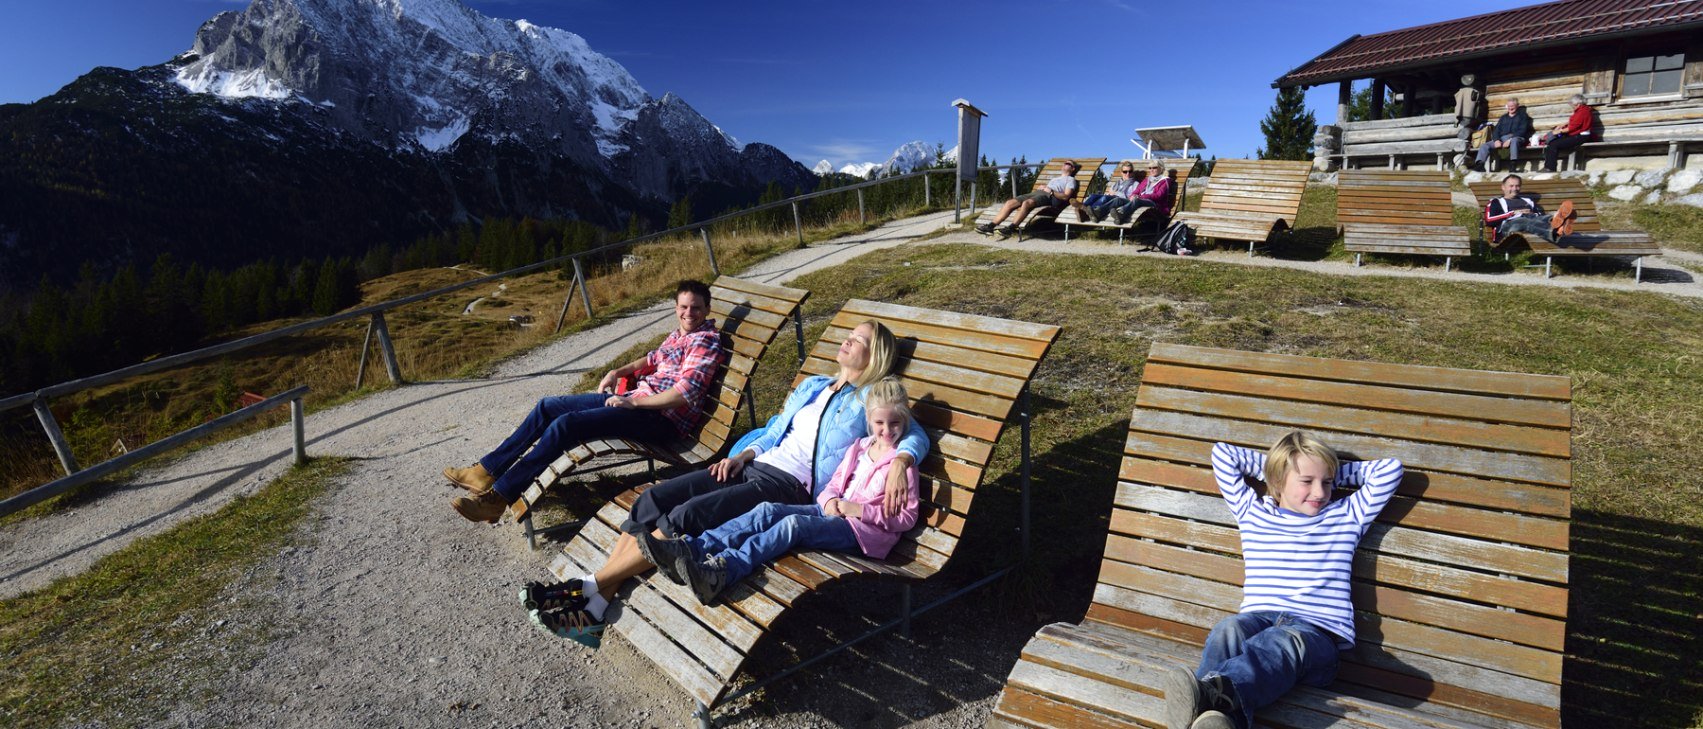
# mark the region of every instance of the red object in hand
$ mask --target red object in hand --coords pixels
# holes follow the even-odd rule
[[[622,377],[617,380],[615,388],[615,394],[619,395],[623,395],[631,390],[633,384],[631,379],[626,377]]]

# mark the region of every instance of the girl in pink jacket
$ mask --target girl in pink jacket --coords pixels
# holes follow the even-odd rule
[[[664,574],[678,583],[689,583],[700,601],[705,604],[767,562],[795,548],[857,553],[873,559],[884,559],[903,533],[913,527],[918,519],[919,487],[915,467],[906,467],[907,487],[902,502],[888,508],[884,485],[898,451],[896,445],[911,420],[907,394],[897,378],[888,377],[866,388],[865,407],[870,436],[853,443],[816,502],[810,505],[764,503],[741,516],[697,536],[679,540],[658,540],[650,546],[661,556],[669,553],[676,558],[656,562]]]

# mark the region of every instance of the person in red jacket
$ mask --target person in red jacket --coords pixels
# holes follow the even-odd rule
[[[1597,141],[1601,139],[1601,131],[1596,125],[1593,109],[1585,103],[1584,95],[1576,94],[1570,98],[1573,110],[1566,123],[1556,126],[1550,133],[1544,149],[1544,172],[1556,172],[1558,158],[1564,152],[1590,141]]]

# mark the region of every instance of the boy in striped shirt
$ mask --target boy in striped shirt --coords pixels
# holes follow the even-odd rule
[[[1276,701],[1297,683],[1326,687],[1335,677],[1339,651],[1352,648],[1355,632],[1349,588],[1354,550],[1361,536],[1393,495],[1404,471],[1396,459],[1342,463],[1330,448],[1308,434],[1293,431],[1278,441],[1267,454],[1219,442],[1212,454],[1215,479],[1238,525],[1244,563],[1244,597],[1239,614],[1218,622],[1205,642],[1201,664],[1194,672],[1179,666],[1167,675],[1165,692],[1168,729],[1248,729],[1255,711]],[[1267,483],[1267,496],[1261,498],[1247,485],[1247,478],[1261,478]],[[1334,486],[1359,486],[1353,494],[1340,501],[1331,501]]]

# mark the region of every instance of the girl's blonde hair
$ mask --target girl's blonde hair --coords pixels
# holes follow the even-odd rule
[[[879,408],[890,408],[899,420],[901,430],[906,429],[913,418],[913,414],[908,404],[908,393],[898,378],[893,376],[887,376],[864,388],[864,404],[866,414],[872,413]]]
[[[1327,474],[1335,474],[1340,464],[1337,454],[1321,441],[1309,434],[1301,431],[1292,431],[1281,438],[1273,445],[1268,453],[1264,471],[1264,478],[1269,493],[1274,493],[1283,486],[1297,456],[1302,455],[1310,456],[1318,459],[1325,465]]]
[[[890,330],[882,324],[872,319],[856,325],[870,327],[873,335],[868,344],[868,361],[860,376],[851,381],[852,385],[862,388],[878,381],[892,373],[898,355],[896,339]]]

